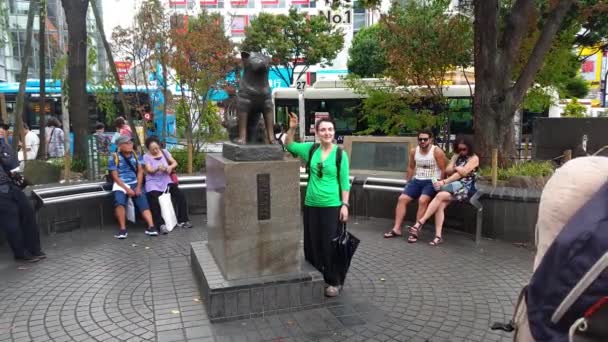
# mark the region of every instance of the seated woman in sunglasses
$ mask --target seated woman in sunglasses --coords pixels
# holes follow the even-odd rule
[[[443,242],[442,233],[445,208],[449,205],[451,201],[467,201],[476,191],[475,184],[479,162],[479,158],[474,152],[472,142],[467,138],[461,137],[456,139],[454,145],[454,149],[457,153],[452,158],[446,169],[446,173],[450,176],[445,179],[439,180],[433,184],[438,193],[428,206],[422,218],[417,221],[415,225],[410,227],[409,231],[410,235],[419,236],[421,228],[424,224],[431,216],[435,215],[435,236],[429,245],[436,246]]]
[[[309,177],[305,198],[304,217],[304,249],[305,259],[309,262],[323,274],[325,282],[329,285],[326,289],[326,296],[333,297],[339,294],[342,280],[332,271],[332,250],[331,242],[338,232],[339,221],[346,222],[348,218],[349,196],[350,185],[349,180],[349,164],[347,155],[334,143],[335,131],[335,126],[333,121],[327,118],[319,119],[315,125],[315,132],[320,141],[320,144],[293,142],[295,131],[298,125],[298,117],[290,112],[289,129],[287,133],[285,145],[287,150],[307,162]]]

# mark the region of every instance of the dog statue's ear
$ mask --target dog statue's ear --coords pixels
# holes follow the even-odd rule
[[[242,53],[241,51],[241,58],[244,59],[248,59],[250,57],[250,53],[248,52],[243,51]]]

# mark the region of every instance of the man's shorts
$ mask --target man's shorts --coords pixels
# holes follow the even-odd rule
[[[418,199],[422,195],[426,195],[432,198],[437,194],[433,186],[432,180],[421,180],[414,178],[408,182],[404,188],[403,193],[413,199]]]
[[[145,193],[142,189],[142,194],[131,198],[134,204],[138,209],[140,213],[144,211],[149,209],[149,205]],[[120,206],[127,207],[128,197],[126,193],[122,191],[113,191],[114,199],[114,206]],[[129,185],[131,189],[135,190],[136,184]]]

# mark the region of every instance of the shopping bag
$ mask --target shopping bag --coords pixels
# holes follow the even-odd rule
[[[341,284],[343,284],[350,266],[352,258],[357,248],[360,243],[359,239],[347,231],[346,227],[346,223],[341,222],[338,227],[337,236],[332,239],[332,262],[331,269],[332,273],[336,274]]]
[[[127,220],[134,223],[136,222],[135,213],[135,209],[134,204],[131,198],[128,198],[127,206],[126,211],[126,216]]]
[[[171,199],[171,195],[167,190],[158,198],[161,211],[161,215],[165,223],[165,225],[168,231],[172,231],[177,224],[177,220],[173,205]]]

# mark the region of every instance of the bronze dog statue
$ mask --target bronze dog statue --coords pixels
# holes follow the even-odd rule
[[[265,142],[271,144],[275,142],[273,130],[274,120],[274,113],[271,95],[271,89],[268,80],[270,62],[270,58],[260,53],[252,52],[241,52],[241,56],[244,70],[242,78],[239,84],[239,89],[236,101],[236,108],[238,120],[238,136],[235,140],[235,143],[240,144],[255,143],[259,141],[258,134],[258,125],[260,113],[263,115],[264,121]]]

